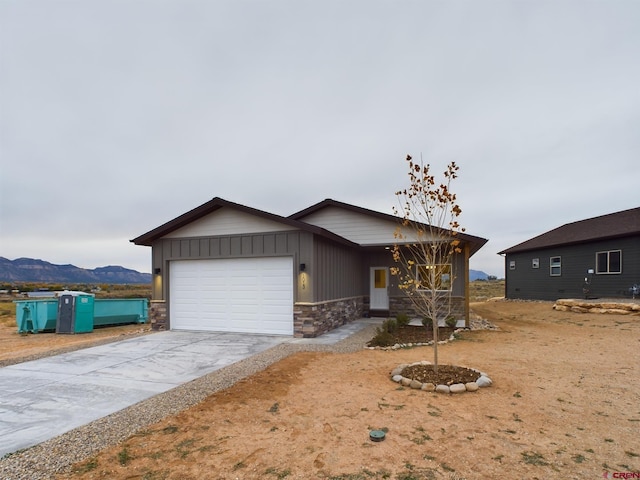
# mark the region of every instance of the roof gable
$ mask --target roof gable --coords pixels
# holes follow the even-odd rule
[[[270,232],[297,229],[309,232],[351,247],[382,245],[389,245],[397,242],[393,235],[400,221],[398,217],[328,199],[288,217],[280,216],[215,197],[211,200],[130,241],[137,245],[151,246],[154,241],[163,238],[183,238],[204,236]],[[487,239],[457,232],[458,239],[469,244],[471,256],[486,243]],[[229,212],[237,215],[232,219]]]
[[[229,207],[221,207],[184,226],[164,235],[165,238],[178,238],[243,234],[275,232],[287,230],[297,230],[294,226],[257,215]]]
[[[499,253],[505,254],[538,249],[562,245],[569,245],[626,236],[640,235],[640,207],[592,218],[566,224],[509,248]]]
[[[398,225],[397,220],[365,215],[359,212],[334,206],[328,206],[324,208],[306,215],[302,220],[306,223],[312,224],[335,233],[356,243],[362,246],[385,245],[390,245],[395,242],[394,233]]]
[[[325,200],[294,214],[290,218],[313,224],[335,233],[363,246],[380,245],[391,245],[399,242],[393,235],[401,220],[399,217],[348,204],[331,199]],[[487,242],[486,239],[458,232],[456,235],[458,239],[469,243],[471,256]],[[442,230],[445,234],[453,232],[447,230]],[[408,235],[409,241],[412,241],[410,235]]]
[[[245,231],[236,233],[257,233],[256,229],[259,224],[268,231],[274,231],[278,224],[282,226],[281,230],[299,229],[323,236],[337,242],[354,246],[353,243],[333,233],[303,222],[273,214],[228,201],[221,198],[216,197],[211,200],[130,241],[137,245],[151,246],[154,241],[164,237],[171,238],[176,237],[197,236],[217,234],[223,235],[231,234],[233,230],[237,230],[237,226],[233,227],[228,223],[221,231],[211,232],[212,222],[224,218],[226,214],[219,215],[221,209],[226,209],[227,213],[232,210],[244,218],[245,226],[249,226],[252,232]],[[222,221],[219,226],[225,225]],[[248,220],[253,216],[253,220]]]

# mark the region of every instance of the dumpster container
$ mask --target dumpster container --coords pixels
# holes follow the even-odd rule
[[[132,298],[128,299],[94,299],[94,327],[110,325],[119,325],[135,323],[146,323],[148,316],[148,300],[145,298]]]
[[[56,333],[84,333],[93,331],[94,295],[81,292],[64,291],[60,293],[58,300],[58,305],[56,329]]]
[[[47,299],[37,300],[33,299],[24,301],[14,301],[16,304],[16,322],[18,329],[18,333],[52,331],[56,329],[56,325],[58,305],[58,299]]]

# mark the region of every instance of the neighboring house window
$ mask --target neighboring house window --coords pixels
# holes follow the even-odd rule
[[[536,258],[532,259],[532,268],[537,269],[539,268],[539,258]]]
[[[561,258],[560,256],[550,257],[550,275],[553,276],[560,276],[561,274]]]
[[[509,266],[510,270],[515,270],[516,268],[516,264],[515,260],[511,260],[513,261],[510,261]]]
[[[451,290],[451,264],[438,264],[434,265],[417,265],[417,280],[420,284],[420,290],[431,290],[433,285],[433,289],[441,291],[447,291]]]
[[[613,250],[615,251],[596,252],[596,274],[620,274],[621,272],[622,263],[621,258],[622,254],[621,250]]]

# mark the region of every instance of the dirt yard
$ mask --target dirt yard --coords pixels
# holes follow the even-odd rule
[[[399,364],[432,359],[430,346],[396,351],[365,350],[352,354],[302,353],[291,356],[174,417],[170,417],[74,468],[74,474],[59,475],[59,479],[320,479],[487,479],[491,478],[564,479],[614,478],[614,472],[640,472],[640,316],[585,314],[554,311],[550,302],[499,302],[473,303],[474,312],[501,327],[499,331],[464,332],[460,339],[439,348],[440,363],[474,367],[488,373],[495,385],[473,393],[446,395],[401,388],[389,379],[388,373]],[[368,434],[373,428],[386,430],[386,440],[372,443]]]
[[[65,335],[52,333],[18,334],[14,318],[11,322],[0,323],[0,367],[36,358],[62,353],[68,351],[122,339],[126,336],[145,334],[151,332],[148,324],[135,324],[101,328],[89,333]]]

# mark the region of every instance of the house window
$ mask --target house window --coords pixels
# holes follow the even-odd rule
[[[384,269],[375,269],[374,272],[374,287],[377,288],[386,288],[387,284],[386,283],[386,270]]]
[[[615,251],[596,252],[596,274],[620,274],[622,265],[621,257],[622,255],[621,250],[613,250]]]
[[[511,270],[515,270],[516,268],[516,262],[517,261],[513,260],[509,262],[509,269]]]
[[[550,276],[560,276],[561,274],[561,258],[560,256],[556,256],[554,257],[550,257]]]
[[[418,287],[419,290],[429,290],[450,291],[452,282],[451,273],[451,264],[436,264],[432,265],[417,265],[417,272],[416,279],[419,284]]]
[[[532,259],[532,268],[537,269],[539,268],[539,258],[536,258]]]

